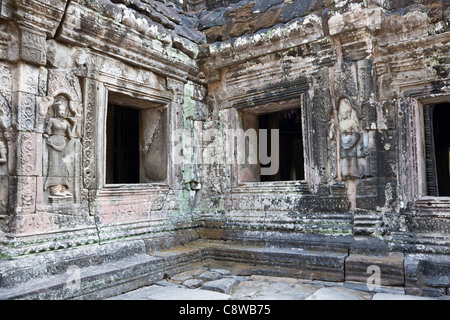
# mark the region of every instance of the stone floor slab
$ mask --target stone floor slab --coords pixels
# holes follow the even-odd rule
[[[322,287],[320,286],[300,283],[297,279],[290,279],[289,282],[287,278],[283,278],[278,282],[276,278],[272,277],[268,277],[268,279],[264,279],[264,277],[260,277],[256,279],[252,277],[252,280],[242,282],[235,288],[231,294],[233,299],[244,300],[303,300],[310,296],[319,289]]]
[[[431,300],[446,299],[441,297],[437,299],[406,295],[403,287],[381,287],[371,291],[366,284],[349,282],[343,283],[301,279],[286,277],[278,277],[261,275],[239,276],[234,272],[227,272],[227,268],[210,269],[208,266],[178,274],[169,279],[159,281],[152,285],[109,299],[120,300],[260,300],[371,300]],[[219,279],[207,281],[201,279],[215,279],[217,276]]]
[[[232,296],[225,294],[221,293],[207,290],[197,289],[189,289],[176,286],[169,286],[165,287],[154,285],[125,294],[108,299],[109,300],[230,300]]]
[[[189,279],[185,281],[184,280],[183,285],[190,289],[195,289],[201,287],[203,283],[203,281],[199,279]]]
[[[221,274],[223,276],[230,276],[232,275],[231,271],[224,269],[211,269],[211,272],[213,272]]]
[[[355,290],[337,287],[325,287],[320,289],[307,298],[305,300],[371,300],[372,296],[371,294]]]
[[[206,271],[202,273],[198,278],[206,282],[207,281],[213,281],[219,279],[221,276],[221,274],[217,272],[207,271]]]
[[[435,298],[422,297],[418,296],[406,295],[395,294],[387,293],[378,293],[373,296],[373,300],[439,300]]]
[[[206,282],[203,284],[202,289],[207,290],[209,290],[222,293],[229,294],[236,285],[240,282],[238,279],[234,278],[222,278],[224,279],[220,279],[212,281]]]

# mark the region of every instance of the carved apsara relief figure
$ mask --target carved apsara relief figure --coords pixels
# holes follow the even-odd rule
[[[44,190],[48,189],[51,197],[71,198],[72,194],[70,191],[70,184],[69,180],[70,174],[68,167],[70,165],[70,154],[74,152],[68,148],[68,143],[75,137],[76,123],[69,115],[69,100],[66,96],[61,94],[55,97],[54,101],[48,112],[48,117],[45,123],[44,134],[45,142],[47,146],[48,158],[48,167],[47,176],[45,181]]]
[[[351,103],[347,98],[343,98],[340,103],[339,108],[339,125],[341,136],[341,158],[356,157],[356,147],[361,139],[361,131],[358,117],[356,113],[356,110],[352,107]]]
[[[353,106],[349,98],[341,98],[339,105],[338,115],[340,135],[340,155],[341,173],[343,178],[358,178],[361,174],[361,168],[359,168],[357,159],[365,156],[364,147],[364,134],[362,130],[359,118],[356,110]]]

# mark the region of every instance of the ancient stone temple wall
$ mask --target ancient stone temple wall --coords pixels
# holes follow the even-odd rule
[[[181,25],[176,6],[142,4],[140,11],[132,6],[101,1],[62,1],[42,2],[2,1],[1,101],[2,133],[1,193],[2,255],[14,256],[137,236],[157,234],[160,242],[177,243],[176,230],[192,229],[189,189],[185,187],[183,167],[173,159],[171,133],[190,124],[190,118],[184,114],[185,104],[195,105],[195,101],[203,99],[203,92],[195,59],[198,54],[197,42],[204,36]],[[113,143],[117,139],[127,144],[132,125],[118,124],[107,125],[107,113],[111,104],[137,109],[139,121],[136,139],[137,164],[126,164],[143,172],[137,180],[107,178],[111,169],[107,153],[131,152]],[[147,172],[156,172],[160,175],[156,178]],[[191,232],[187,231],[185,237],[192,239]]]
[[[328,253],[313,261],[312,274],[326,274],[328,258],[339,260],[334,280],[359,279],[366,262],[360,255],[388,257],[383,262],[389,266],[392,253],[398,253],[401,261],[394,264],[402,270],[394,283],[417,285],[420,271],[433,279],[424,285],[448,289],[450,285],[432,277],[442,263],[447,267],[450,245],[448,183],[448,147],[436,134],[447,122],[434,116],[450,102],[449,75],[450,10],[448,1],[341,0],[248,1],[58,0],[2,0],[0,6],[0,252],[6,272],[0,286],[7,282],[8,270],[15,270],[23,257],[43,257],[47,254],[64,254],[76,247],[94,256],[97,249],[105,255],[117,245],[124,252],[150,253],[199,240],[216,241],[217,246],[198,249],[195,244],[186,255],[198,262],[201,254],[222,259],[248,259],[244,249],[221,249],[220,243],[294,250],[297,257],[304,250]],[[179,268],[166,261],[152,260],[151,268]],[[251,255],[251,259],[276,264],[263,254]],[[261,135],[276,129],[280,135]],[[416,253],[433,254],[428,260]],[[344,262],[347,258],[349,270],[344,273]],[[185,255],[180,264],[190,265]]]
[[[290,4],[279,1],[233,3],[226,7],[218,7],[200,16],[198,27],[206,35],[208,56],[201,60],[208,82],[209,100],[217,109],[218,122],[225,126],[247,129],[253,126],[248,118],[277,111],[296,108],[301,109],[305,170],[305,179],[301,182],[259,182],[259,172],[250,169],[252,178],[245,177],[247,169],[236,161],[229,169],[229,185],[224,197],[227,203],[220,236],[232,239],[241,238],[274,242],[292,240],[302,246],[328,242],[320,238],[323,233],[336,247],[341,243],[354,250],[394,250],[431,253],[448,252],[447,215],[443,197],[429,198],[426,190],[424,142],[422,136],[422,105],[448,102],[448,62],[446,56],[448,33],[448,7],[439,1],[406,3],[394,1],[345,2],[295,1]]]

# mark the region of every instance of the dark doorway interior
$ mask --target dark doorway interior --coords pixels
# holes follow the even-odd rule
[[[279,133],[280,139],[279,144],[280,160],[279,158],[280,167],[278,173],[270,176],[266,175],[261,175],[261,182],[278,181],[293,181],[304,180],[304,162],[303,141],[300,109],[294,109],[267,114],[259,116],[259,129],[267,129],[269,137],[268,140],[269,145],[268,148],[270,156],[272,152],[271,139],[270,131],[274,129],[279,129]]]
[[[108,105],[107,120],[107,146],[106,155],[107,159],[106,164],[106,184],[120,184],[122,183],[131,184],[140,183],[139,168],[139,118],[140,114],[139,110],[127,107],[111,104]]]

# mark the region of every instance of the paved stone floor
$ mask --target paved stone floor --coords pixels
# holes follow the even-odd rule
[[[370,288],[364,283],[339,283],[303,280],[297,279],[255,275],[236,275],[225,269],[217,269],[202,268],[178,274],[168,279],[163,280],[153,285],[111,298],[108,300],[443,300],[450,300],[450,296],[444,296],[440,298],[430,298],[406,295],[403,288],[387,287]]]

